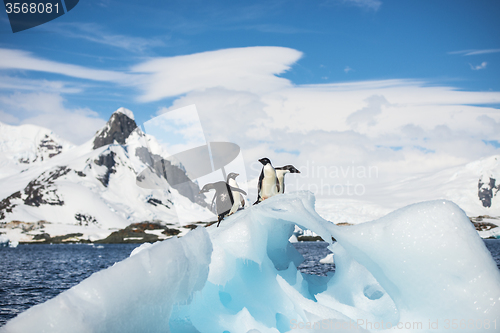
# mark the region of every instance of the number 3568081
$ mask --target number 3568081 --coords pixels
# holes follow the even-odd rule
[[[53,4],[49,2],[47,3],[6,3],[6,10],[7,14],[15,13],[16,14],[20,13],[29,14],[29,13],[34,14],[36,13],[41,14],[45,13],[50,14],[53,12],[58,13],[59,7],[58,3]]]

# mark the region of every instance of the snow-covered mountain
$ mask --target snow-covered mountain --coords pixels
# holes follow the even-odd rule
[[[53,135],[42,141],[46,145],[39,145],[34,148],[26,143],[23,147],[31,147],[23,156],[21,147],[11,149],[3,159],[13,161],[17,158],[17,163],[25,164],[24,160],[31,161],[23,170],[0,179],[0,222],[8,223],[14,221],[33,223],[40,221],[48,221],[40,228],[40,233],[52,229],[50,234],[78,232],[96,238],[106,237],[112,230],[122,229],[133,223],[152,221],[179,225],[178,213],[180,209],[184,217],[188,216],[193,222],[199,221],[206,213],[204,196],[200,196],[198,185],[189,180],[180,166],[170,162],[161,156],[161,149],[153,137],[145,135],[136,124],[131,111],[121,108],[112,115],[107,123],[91,140],[80,146],[72,147],[64,143],[59,144]],[[12,143],[17,140],[16,135],[26,138],[45,138],[45,131],[35,126],[19,129],[11,126],[9,140],[4,140],[4,147],[13,147]],[[155,189],[137,186],[136,176],[145,169],[149,169],[161,183]],[[167,179],[174,179],[175,177],[183,179],[175,188],[168,185]],[[20,236],[19,240],[27,240],[37,232]],[[25,134],[29,130],[38,134]]]
[[[325,218],[336,223],[345,222],[355,224],[377,219],[392,211],[411,204],[424,201],[443,199],[452,201],[462,208],[477,226],[482,237],[500,237],[500,228],[496,228],[500,223],[500,155],[495,155],[466,164],[446,169],[434,174],[422,174],[397,182],[386,184],[380,184],[371,192],[359,197],[332,199],[317,199],[317,211]]]
[[[387,198],[391,196],[398,199],[398,203],[402,205],[418,201],[438,199],[445,199],[453,201],[457,204],[466,212],[468,216],[500,216],[500,198],[498,182],[500,182],[500,155],[495,155],[463,165],[443,170],[437,173],[429,175],[419,175],[398,183],[387,187],[382,190],[380,194],[382,198]]]
[[[0,122],[0,179],[15,174],[32,166],[41,164],[41,163],[74,147],[72,144],[60,138],[50,130],[33,125],[10,126]]]
[[[11,239],[25,241],[47,238],[42,234],[57,235],[75,235],[79,239],[95,240],[105,238],[114,230],[123,229],[131,224],[155,221],[176,227],[206,219],[208,212],[206,198],[199,194],[199,186],[190,180],[181,164],[171,160],[156,139],[142,132],[135,122],[132,111],[121,108],[112,114],[108,122],[92,139],[80,146],[73,146],[50,131],[33,125],[11,126],[0,124],[0,228],[0,234],[6,231]],[[500,221],[500,156],[492,156],[465,165],[443,170],[435,174],[420,175],[395,183],[377,185],[376,190],[361,197],[351,198],[317,199],[316,209],[323,217],[335,223],[343,222],[358,223],[376,219],[394,210],[413,203],[437,199],[448,199],[458,204],[477,225],[483,238],[500,234],[494,230]]]

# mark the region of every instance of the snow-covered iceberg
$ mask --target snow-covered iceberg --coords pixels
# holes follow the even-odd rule
[[[399,332],[498,331],[500,324],[500,273],[488,251],[464,212],[452,202],[442,200],[415,204],[396,211],[376,221],[351,226],[339,227],[321,218],[314,210],[314,197],[308,192],[297,192],[274,197],[225,219],[219,227],[199,228],[178,239],[171,239],[144,248],[129,258],[103,271],[96,273],[78,285],[43,304],[37,305],[10,321],[0,330],[7,332],[228,332],[360,332],[398,329]],[[296,225],[311,230],[330,243],[333,236],[337,241],[329,247],[335,255],[336,273],[323,277],[304,274],[295,269],[303,259],[289,241]]]

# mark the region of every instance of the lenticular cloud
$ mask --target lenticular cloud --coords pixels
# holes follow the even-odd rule
[[[298,192],[273,197],[256,206],[239,212],[224,220],[219,227],[199,228],[178,239],[174,238],[142,249],[129,258],[103,271],[96,273],[78,285],[47,302],[31,308],[3,326],[3,332],[215,332],[365,332],[396,329],[400,332],[496,331],[500,323],[500,274],[490,254],[463,211],[452,202],[440,200],[415,204],[396,211],[376,221],[345,227],[339,227],[321,218],[314,210],[314,197],[308,192]],[[303,259],[289,241],[295,226],[312,230],[328,242],[335,257],[336,273],[325,277],[303,274],[296,269]]]
[[[142,75],[139,84],[145,89],[140,101],[155,101],[163,98],[181,95],[192,91],[218,87],[221,87],[237,91],[247,91],[255,93],[263,93],[292,86],[290,80],[275,76],[284,72],[301,57],[302,53],[296,50],[284,47],[247,47],[243,48],[234,48],[173,57],[156,58],[137,65],[132,68],[132,72]]]

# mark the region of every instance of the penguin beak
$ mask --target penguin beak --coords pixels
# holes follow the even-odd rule
[[[264,159],[264,158],[260,159],[259,158],[259,162],[264,165],[265,164]]]

